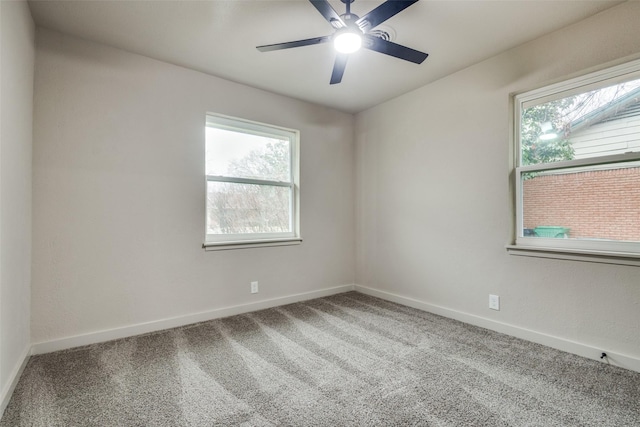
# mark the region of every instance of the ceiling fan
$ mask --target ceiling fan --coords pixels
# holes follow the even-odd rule
[[[351,3],[355,0],[341,0],[346,6],[346,12],[340,16],[326,0],[309,0],[313,5],[335,30],[332,35],[275,44],[257,46],[258,51],[265,52],[319,44],[333,41],[337,54],[330,82],[333,85],[341,82],[349,55],[362,47],[381,53],[418,64],[420,64],[427,58],[428,54],[394,43],[386,39],[383,32],[374,31],[374,28],[418,1],[419,0],[387,0],[361,18],[350,12]]]

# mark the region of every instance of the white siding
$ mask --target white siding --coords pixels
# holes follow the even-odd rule
[[[575,150],[575,158],[577,159],[593,157],[605,155],[622,154],[631,151],[640,151],[640,115],[596,124],[571,136],[570,139]]]

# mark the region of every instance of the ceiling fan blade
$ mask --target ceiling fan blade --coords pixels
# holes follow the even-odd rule
[[[364,35],[363,47],[381,53],[418,64],[420,64],[428,57],[428,53],[421,52],[395,43],[370,35]]]
[[[332,7],[327,0],[309,0],[313,5],[333,27],[337,29],[342,28],[346,26],[344,22],[338,13]]]
[[[320,37],[281,43],[259,46],[255,47],[261,52],[265,52],[292,48],[312,45],[324,43],[330,40],[332,36],[324,36]]]
[[[367,31],[379,25],[388,19],[407,8],[419,0],[387,0],[379,6],[368,13],[356,21],[356,23],[363,31]]]
[[[337,54],[330,82],[331,85],[340,83],[342,79],[345,70],[348,57],[348,54],[339,53]]]

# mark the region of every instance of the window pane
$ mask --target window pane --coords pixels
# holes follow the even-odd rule
[[[594,157],[640,151],[640,79],[638,79],[531,106],[522,110],[520,131],[521,147],[521,165],[528,165]]]
[[[541,172],[522,174],[523,211],[523,236],[529,236],[618,241],[640,241],[640,161],[614,166],[597,166],[557,170],[552,172]]]
[[[285,233],[292,231],[290,214],[291,198],[291,188],[283,187],[208,181],[207,186],[207,234]]]
[[[221,129],[206,126],[206,174],[209,175],[291,182],[290,161],[290,144],[288,140]]]

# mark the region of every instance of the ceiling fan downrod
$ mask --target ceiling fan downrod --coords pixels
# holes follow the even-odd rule
[[[350,9],[351,3],[352,3],[356,0],[341,0],[346,6],[346,10],[345,14],[341,15],[342,18],[347,21],[357,20],[359,17],[355,15],[352,15]]]

